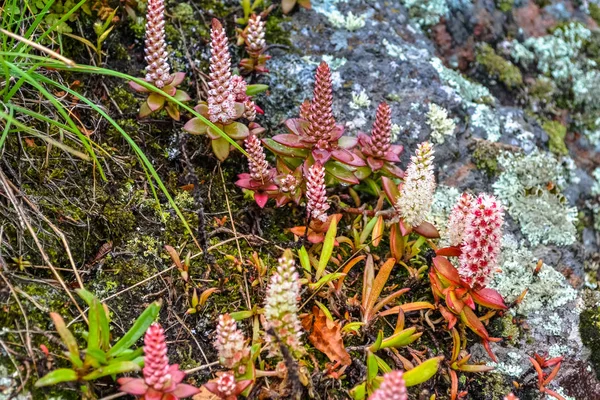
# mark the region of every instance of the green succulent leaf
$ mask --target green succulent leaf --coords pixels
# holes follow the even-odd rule
[[[56,328],[63,342],[67,347],[70,359],[74,366],[78,368],[82,367],[83,363],[81,359],[77,342],[75,338],[66,325],[63,319],[59,314],[55,313],[50,313],[50,316],[53,321]]]
[[[421,364],[410,370],[405,372],[403,376],[407,387],[417,385],[427,381],[437,373],[439,368],[440,364],[444,357],[440,356],[427,360]]]
[[[331,257],[335,243],[336,236],[337,232],[337,218],[331,218],[331,222],[328,228],[323,244],[319,261],[318,266],[315,277],[317,280],[321,277],[327,266]]]
[[[126,372],[136,371],[140,370],[140,366],[134,362],[128,361],[120,361],[111,364],[105,367],[98,368],[89,374],[84,376],[83,379],[87,381],[110,375],[114,375]]]
[[[148,306],[138,318],[130,330],[111,348],[107,354],[108,356],[115,357],[119,355],[124,351],[128,349],[145,333],[148,328],[154,321],[158,315],[161,305],[159,302],[155,302]]]
[[[246,89],[246,94],[249,96],[254,96],[268,90],[269,86],[264,84],[251,84],[253,85],[248,85]]]
[[[46,386],[53,385],[63,382],[76,381],[78,378],[76,371],[71,369],[62,368],[53,371],[49,373],[35,382],[35,387],[42,387]]]

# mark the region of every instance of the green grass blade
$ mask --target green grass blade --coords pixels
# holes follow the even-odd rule
[[[13,117],[13,107],[10,105],[8,105],[9,109],[9,115],[5,118],[3,119],[7,122],[5,122],[5,127],[3,131],[2,135],[0,138],[0,155],[5,141],[7,137],[12,123]]]
[[[110,117],[107,113],[85,97],[69,88],[42,76],[40,79],[45,82],[53,85],[71,94],[87,104],[102,116],[119,132],[132,148],[136,154],[140,159],[145,167],[157,184],[180,219],[191,236],[195,239],[193,232],[179,208],[174,201],[160,177],[155,169],[144,153],[134,140],[121,128],[119,124]],[[153,188],[152,189],[158,203],[158,198]]]
[[[36,88],[56,109],[59,114],[64,118],[68,125],[72,127],[76,132],[83,145],[94,161],[97,165],[98,169],[103,180],[107,180],[103,170],[98,160],[92,147],[91,147],[89,138],[80,131],[69,116],[60,102],[39,83],[40,78],[44,78],[44,80],[51,81],[51,80],[36,73],[27,74],[12,63],[6,62],[9,68],[16,74],[20,76],[24,76],[29,84]]]

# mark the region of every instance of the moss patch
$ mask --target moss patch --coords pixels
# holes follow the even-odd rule
[[[583,311],[580,316],[580,321],[579,328],[582,341],[591,351],[590,360],[596,372],[596,376],[600,379],[600,307],[596,306]]]
[[[549,137],[549,147],[550,151],[558,155],[564,155],[568,154],[568,150],[565,144],[565,139],[567,131],[567,127],[556,121],[548,121],[550,120],[544,122],[542,126],[544,130],[545,130]]]
[[[480,65],[484,67],[491,76],[496,78],[508,88],[510,89],[522,86],[523,82],[522,75],[518,67],[517,67],[497,54],[491,46],[485,43],[478,48],[476,60]]]

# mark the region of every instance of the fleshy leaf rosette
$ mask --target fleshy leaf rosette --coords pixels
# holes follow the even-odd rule
[[[199,389],[190,385],[181,383],[185,377],[185,373],[179,370],[178,364],[170,365],[167,355],[167,347],[164,335],[164,331],[159,323],[154,323],[148,329],[144,338],[144,359],[143,378],[119,378],[117,382],[120,384],[120,391],[137,396],[141,396],[147,400],[176,400],[186,398],[194,395],[199,392]]]
[[[242,380],[237,383],[235,376],[230,372],[223,372],[225,373],[220,373],[217,379],[209,381],[203,385],[207,390],[215,395],[220,399],[225,400],[237,400],[238,396],[253,382],[250,380]]]
[[[391,109],[387,103],[381,103],[378,107],[376,114],[376,118],[370,136],[363,133],[359,133],[358,140],[362,153],[366,158],[368,166],[368,172],[373,172],[380,171],[394,177],[403,178],[403,171],[394,164],[400,161],[399,156],[403,150],[403,146],[392,144],[391,123]]]
[[[309,165],[315,162],[322,164],[330,176],[342,182],[358,185],[359,181],[354,172],[359,167],[366,166],[365,162],[354,149],[358,143],[358,138],[343,136],[343,126],[336,124],[332,111],[333,104],[331,74],[328,64],[323,61],[317,68],[312,102],[302,106],[301,114],[307,119],[301,118],[289,119],[284,123],[290,133],[277,135],[270,139],[263,140],[265,146],[285,160],[290,157],[298,159],[310,159]],[[297,166],[290,164],[291,169]]]
[[[248,126],[235,121],[243,116],[246,111],[244,103],[246,99],[241,99],[241,102],[236,99],[242,91],[245,91],[246,85],[245,81],[233,77],[231,73],[231,58],[228,47],[228,40],[224,28],[217,19],[213,19],[211,31],[211,50],[208,98],[206,102],[201,102],[195,107],[196,111],[211,122],[232,139],[238,142],[244,141],[250,132]],[[201,118],[192,118],[182,128],[187,132],[193,134],[206,134],[210,138],[213,152],[220,161],[224,161],[230,154],[230,142],[209,126]]]
[[[192,100],[187,93],[176,88],[182,83],[185,78],[185,73],[179,72],[171,74],[168,59],[168,54],[166,50],[164,23],[164,0],[149,0],[147,8],[147,19],[145,39],[145,60],[147,63],[145,81],[153,85],[167,94],[182,102]],[[159,92],[154,92],[132,81],[128,84],[139,93],[150,93],[145,102],[141,104],[139,116],[143,118],[154,112],[157,112],[165,108],[171,118],[178,121],[180,117],[178,106],[174,103],[167,101],[167,98]]]

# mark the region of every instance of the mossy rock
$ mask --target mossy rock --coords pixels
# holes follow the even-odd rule
[[[491,46],[485,43],[478,48],[476,60],[480,65],[486,69],[490,76],[496,78],[508,88],[512,89],[523,85],[523,79],[520,69],[507,60],[497,54]]]
[[[550,151],[558,155],[564,155],[568,154],[568,150],[565,143],[565,139],[567,131],[567,127],[556,121],[545,121],[542,126],[544,130],[545,130],[549,137],[549,147]]]
[[[500,152],[499,149],[490,142],[481,140],[483,141],[478,141],[472,155],[472,159],[477,168],[481,170],[485,171],[488,176],[493,177],[498,175],[500,171],[499,170],[497,159]]]
[[[591,350],[590,361],[594,368],[597,378],[600,379],[600,307],[592,307],[585,310],[581,313],[579,327],[582,342]]]

